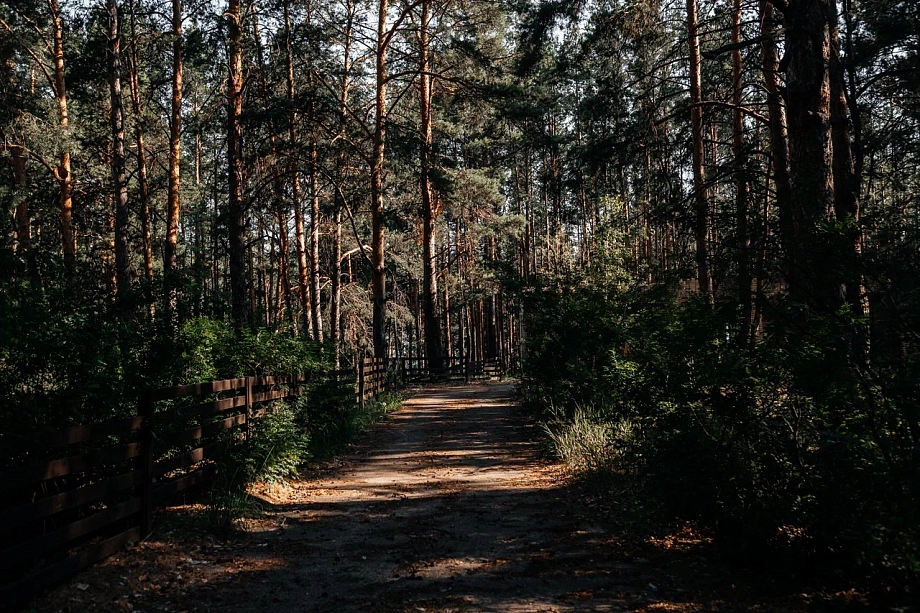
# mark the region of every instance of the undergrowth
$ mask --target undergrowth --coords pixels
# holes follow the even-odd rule
[[[251,439],[238,441],[221,460],[217,477],[210,491],[206,514],[209,525],[220,530],[232,530],[241,518],[259,517],[263,511],[261,503],[246,492],[253,482],[281,483],[297,476],[308,460],[324,461],[343,451],[354,439],[399,406],[401,401],[397,394],[389,393],[367,400],[363,408],[355,403],[351,385],[327,381],[316,385],[312,391],[288,402],[278,402],[273,410],[254,423]]]
[[[915,442],[916,418],[910,395],[901,391],[917,378],[916,367],[878,355],[870,368],[861,368],[853,357],[862,323],[843,313],[796,319],[796,305],[775,301],[770,324],[756,341],[744,342],[737,334],[737,314],[728,307],[690,299],[679,303],[670,289],[586,277],[564,287],[531,288],[526,306],[528,339],[522,389],[525,401],[541,418],[551,449],[577,477],[593,477],[605,473],[629,480],[644,514],[663,525],[696,525],[727,551],[785,571],[819,568],[908,585],[920,575],[917,547],[920,543],[920,463]]]

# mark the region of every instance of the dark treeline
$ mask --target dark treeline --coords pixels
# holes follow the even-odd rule
[[[139,386],[238,373],[349,363],[356,355],[425,356],[437,367],[449,356],[496,357],[523,374],[526,399],[558,419],[557,440],[600,436],[597,465],[631,476],[666,520],[689,521],[742,550],[788,554],[794,560],[824,559],[886,577],[917,573],[920,413],[918,406],[920,103],[920,7],[909,0],[647,0],[495,2],[440,0],[233,0],[183,4],[178,0],[23,0],[0,2],[0,198],[7,213],[0,223],[0,383],[10,396],[7,413],[17,425],[85,419],[130,403]]]

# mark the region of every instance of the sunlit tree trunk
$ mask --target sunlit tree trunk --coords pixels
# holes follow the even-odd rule
[[[330,338],[334,346],[336,367],[339,368],[342,332],[342,215],[345,206],[344,191],[347,169],[347,159],[344,147],[340,147],[336,159],[334,207],[333,265],[330,304]],[[346,19],[343,34],[343,57],[339,115],[339,137],[343,142],[347,134],[348,120],[348,105],[350,90],[351,55],[355,6],[353,1],[346,1]]]
[[[305,234],[304,214],[301,199],[301,189],[297,149],[297,129],[298,115],[294,109],[294,76],[292,38],[292,24],[290,14],[290,1],[284,3],[284,15],[286,32],[285,49],[287,96],[290,107],[289,116],[289,139],[293,205],[295,218],[295,238],[298,268],[298,292],[302,317],[304,323],[303,328],[311,339],[314,335],[311,315]]]
[[[788,141],[786,109],[780,93],[779,72],[780,61],[776,45],[772,4],[767,0],[760,0],[760,17],[762,42],[762,69],[766,93],[770,128],[770,147],[777,204],[780,211],[780,226],[781,236],[784,243],[791,241],[792,225],[789,217],[791,190],[789,174]]]
[[[318,174],[317,170],[318,154],[314,134],[314,139],[311,144],[310,156],[311,160],[310,175],[311,205],[311,247],[310,270],[311,318],[316,340],[323,342],[323,329],[321,313],[319,252],[320,230],[320,216]]]
[[[29,203],[27,166],[28,156],[25,148],[20,145],[10,145],[9,149],[11,157],[13,176],[12,195],[15,206],[14,219],[16,236],[13,246],[14,253],[18,254],[25,262],[27,267],[27,273],[35,289],[40,288],[41,284],[36,255],[32,243],[32,224]]]
[[[829,11],[828,18],[831,49],[829,54],[830,110],[833,156],[832,166],[834,190],[834,210],[838,221],[855,224],[860,214],[858,180],[855,173],[853,152],[849,127],[850,109],[846,96],[846,77],[840,54],[837,0],[829,0]],[[844,298],[851,307],[854,313],[861,312],[860,281],[858,273],[854,270],[853,260],[859,245],[859,234],[855,226],[851,231],[851,245],[841,245],[847,252],[843,253]]]
[[[709,296],[712,290],[708,261],[709,200],[705,169],[705,152],[703,140],[703,119],[699,36],[698,31],[697,0],[687,0],[687,28],[690,53],[689,58],[691,113],[692,160],[694,181],[695,220],[694,233],[696,252],[697,276],[700,292]]]
[[[73,184],[70,153],[66,144],[60,155],[60,164],[55,170],[55,176],[59,184],[60,200],[60,218],[62,237],[62,247],[65,265],[68,271],[73,271],[76,263],[76,236],[73,221]],[[68,104],[65,75],[62,25],[58,0],[47,0],[50,12],[53,38],[54,91],[59,113],[59,122],[66,136],[69,126]]]
[[[435,226],[437,216],[430,178],[430,171],[432,144],[432,85],[430,55],[430,0],[423,0],[418,35],[420,55],[419,70],[419,100],[421,124],[420,145],[420,185],[423,219],[423,302],[426,356],[430,368],[439,372],[443,367],[442,345],[439,321],[437,311],[436,231]]]
[[[116,299],[119,312],[127,313],[130,303],[130,256],[128,244],[128,212],[127,179],[125,157],[125,144],[124,111],[121,86],[121,64],[120,31],[117,0],[106,0],[106,8],[109,24],[107,57],[108,61],[110,104],[110,126],[112,137],[111,173],[113,181],[115,210],[114,225],[114,249],[116,284]]]
[[[375,72],[376,76],[375,99],[375,123],[373,137],[373,150],[371,174],[372,253],[373,337],[374,355],[378,358],[386,358],[385,328],[386,290],[385,271],[383,214],[384,210],[383,195],[383,180],[386,132],[386,112],[387,72],[386,68],[388,39],[387,20],[388,0],[380,0],[378,10],[377,43],[375,54]]]
[[[173,62],[169,133],[168,182],[167,196],[166,239],[164,247],[164,276],[168,291],[170,304],[174,307],[175,297],[175,283],[174,274],[177,264],[177,248],[180,205],[181,124],[183,76],[182,8],[181,0],[172,0],[172,58]]]
[[[131,42],[131,68],[129,78],[130,91],[133,111],[135,119],[135,142],[137,150],[137,173],[139,208],[143,238],[143,252],[145,277],[149,283],[153,278],[153,268],[152,245],[149,208],[149,190],[146,145],[142,127],[140,98],[139,75],[138,42],[136,28],[136,16],[134,0],[130,0],[129,8],[130,12]]]
[[[245,231],[245,219],[246,213],[243,197],[244,172],[242,154],[242,133],[240,119],[242,111],[242,92],[243,88],[242,55],[241,0],[229,0],[227,15],[229,33],[229,73],[227,83],[227,125],[228,191],[229,264],[231,292],[231,313],[235,324],[240,327],[249,325],[251,316],[247,293],[247,265]]]

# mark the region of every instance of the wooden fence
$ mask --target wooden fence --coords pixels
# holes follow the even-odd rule
[[[377,397],[382,392],[398,389],[412,383],[430,382],[434,380],[447,381],[463,380],[468,383],[473,379],[501,378],[503,374],[500,358],[491,358],[481,361],[472,361],[459,356],[450,356],[443,359],[442,367],[436,369],[429,366],[429,359],[422,357],[405,357],[386,359],[366,357],[358,361],[357,386],[357,399],[362,406],[368,397]]]
[[[14,606],[48,586],[116,552],[126,544],[139,542],[149,534],[153,510],[193,487],[211,480],[217,471],[214,461],[235,441],[249,436],[253,421],[271,409],[267,403],[302,394],[305,377],[247,377],[155,390],[142,396],[137,415],[99,423],[75,426],[56,433],[19,440],[14,451],[22,464],[0,472],[0,608]]]
[[[305,393],[307,379],[302,376],[238,378],[152,390],[141,397],[136,415],[97,423],[74,426],[61,431],[9,441],[4,437],[5,455],[16,458],[12,466],[0,472],[0,609],[13,607],[51,585],[149,535],[153,511],[175,497],[213,479],[218,469],[215,461],[235,441],[249,439],[254,421],[270,410],[273,401],[295,397]],[[357,372],[337,371],[334,378],[347,377],[344,383],[355,382],[356,400],[363,406],[365,400],[413,381],[431,378],[477,378],[502,375],[498,361],[472,362],[449,358],[443,371],[433,372],[423,358],[382,359],[366,358],[359,360]]]

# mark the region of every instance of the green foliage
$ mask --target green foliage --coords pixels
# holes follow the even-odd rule
[[[399,406],[401,398],[391,393],[382,394],[378,399],[368,398],[363,409],[354,402],[350,383],[345,394],[340,394],[337,400],[328,400],[320,401],[309,414],[311,436],[310,454],[319,459],[325,459],[340,451],[357,436]],[[330,384],[317,391],[321,399],[335,398],[335,386]]]
[[[369,399],[363,409],[355,404],[352,386],[324,381],[311,388],[310,392],[288,402],[280,403],[263,418],[255,422],[251,439],[238,441],[227,455],[222,458],[217,480],[211,492],[207,511],[209,524],[222,529],[232,529],[238,519],[258,515],[262,510],[257,501],[247,494],[247,486],[256,481],[273,483],[282,482],[297,475],[303,464],[312,457],[321,460],[326,459],[339,452],[359,434],[397,408],[400,402],[399,396],[384,393],[379,399]]]
[[[616,435],[615,426],[596,412],[579,407],[568,417],[557,415],[554,419],[543,424],[543,429],[549,441],[553,454],[562,461],[570,472],[577,475],[588,475],[612,469],[615,452]]]
[[[555,288],[534,287],[525,292],[528,340],[524,382],[525,399],[557,424],[548,428],[556,453],[577,471],[616,470],[628,474],[652,502],[661,521],[691,521],[710,531],[725,545],[739,552],[780,555],[791,564],[819,557],[885,572],[917,572],[912,552],[920,543],[918,469],[909,399],[894,393],[906,372],[873,371],[861,361],[860,322],[845,311],[802,321],[794,305],[773,304],[775,315],[761,341],[751,343],[737,337],[737,312],[691,297],[678,302],[667,288],[624,285],[593,273]],[[557,407],[547,416],[545,407]]]

